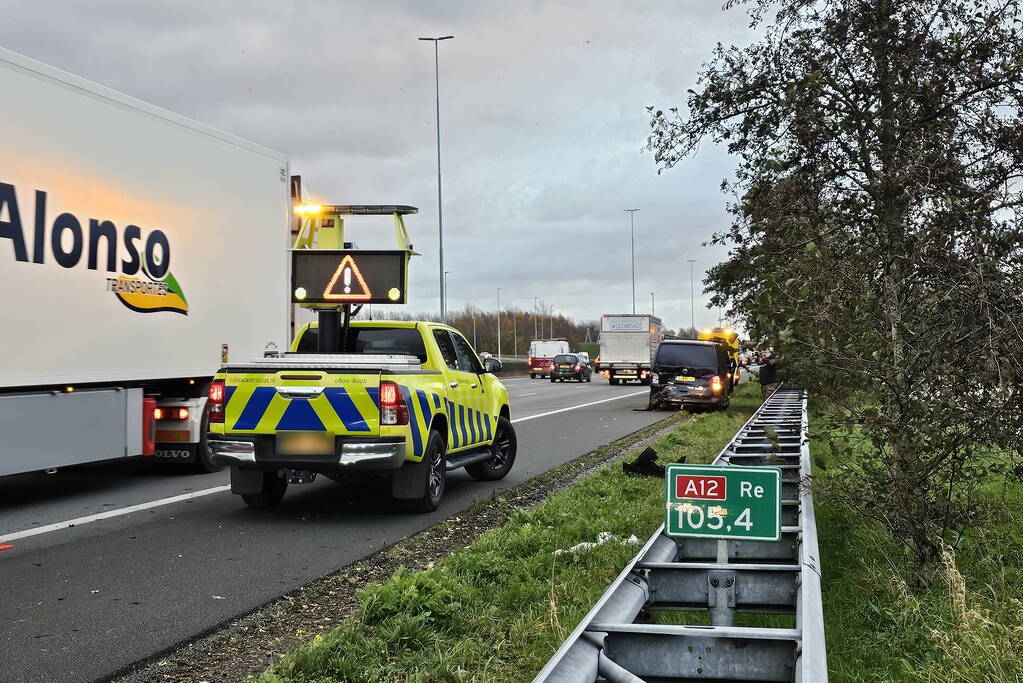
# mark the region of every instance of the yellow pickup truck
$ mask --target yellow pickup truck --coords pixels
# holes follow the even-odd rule
[[[496,358],[481,360],[463,336],[451,327],[429,322],[353,321],[342,330],[338,353],[317,353],[318,324],[312,322],[301,329],[287,354],[222,367],[211,384],[207,409],[210,423],[208,442],[213,462],[230,468],[232,491],[252,507],[269,507],[280,501],[290,483],[307,483],[320,474],[335,480],[354,475],[384,475],[390,477],[392,497],[403,507],[424,513],[438,508],[445,491],[447,472],[462,467],[476,480],[496,480],[505,477],[514,464],[517,442],[510,415],[508,391],[495,375],[502,366]]]

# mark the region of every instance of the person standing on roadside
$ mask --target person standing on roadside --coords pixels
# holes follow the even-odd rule
[[[762,400],[766,400],[767,397],[777,389],[781,382],[779,370],[779,358],[771,354],[759,368],[759,379],[761,386],[762,396]]]

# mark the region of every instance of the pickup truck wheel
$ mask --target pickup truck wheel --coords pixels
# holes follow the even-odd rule
[[[259,509],[272,507],[281,501],[288,487],[288,482],[285,478],[278,476],[277,472],[273,471],[263,472],[263,480],[262,491],[258,493],[248,494],[242,494],[243,501],[250,507]]]
[[[498,418],[496,433],[491,449],[492,457],[487,460],[465,466],[465,471],[474,479],[482,481],[492,481],[504,478],[512,468],[515,460],[517,449],[517,439],[511,422],[503,416]]]
[[[403,507],[410,512],[432,512],[438,508],[443,497],[446,487],[446,476],[445,445],[443,437],[436,431],[431,431],[427,443],[423,459],[423,475],[425,479],[423,493],[421,497],[400,501]]]
[[[530,379],[535,379],[536,376],[535,373],[530,373],[529,375]]]
[[[609,380],[609,384],[612,385],[619,385],[619,380],[616,378],[610,378]]]

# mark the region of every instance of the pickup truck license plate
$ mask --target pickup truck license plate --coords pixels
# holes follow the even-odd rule
[[[315,455],[332,456],[336,453],[333,434],[315,433],[299,433],[278,433],[276,440],[276,450],[279,455],[302,456]]]
[[[676,377],[676,381],[688,382],[692,382],[695,381],[695,377],[691,376],[681,376],[681,375]]]

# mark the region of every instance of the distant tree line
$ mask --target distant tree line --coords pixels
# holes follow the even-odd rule
[[[599,320],[577,321],[570,317],[556,313],[552,318],[549,312],[545,314],[516,308],[505,308],[500,313],[501,355],[510,356],[527,356],[530,341],[534,339],[565,338],[574,351],[587,341],[595,343],[598,339],[600,325]],[[498,315],[496,311],[489,311],[467,304],[461,311],[448,311],[448,324],[457,329],[471,342],[477,351],[497,355]],[[409,320],[424,320],[439,321],[437,313],[396,313],[387,311],[386,319]]]

